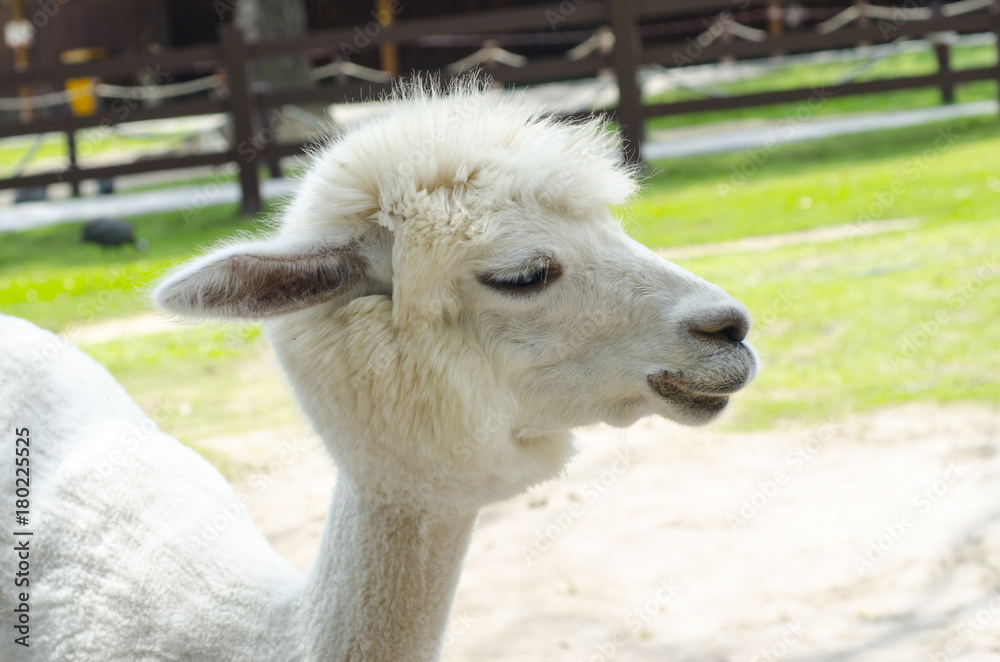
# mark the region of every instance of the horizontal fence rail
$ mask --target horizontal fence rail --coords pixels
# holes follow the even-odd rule
[[[376,14],[369,23],[274,41],[247,43],[238,31],[223,27],[217,44],[101,61],[0,73],[0,97],[9,96],[1,107],[60,104],[59,92],[21,100],[14,95],[26,86],[59,86],[68,79],[132,76],[141,71],[159,84],[170,72],[200,72],[206,78],[179,84],[138,87],[101,86],[104,95],[118,98],[89,116],[44,117],[0,124],[0,138],[49,132],[65,132],[70,146],[70,167],[60,172],[16,176],[0,180],[0,188],[21,188],[68,181],[77,192],[79,181],[197,166],[237,164],[243,197],[242,210],[251,214],[261,209],[259,166],[308,150],[309,142],[284,144],[262,139],[273,114],[288,104],[339,103],[375,98],[391,89],[393,72],[336,65],[357,53],[389,44],[431,48],[441,45],[481,46],[480,50],[462,60],[476,60],[497,83],[515,85],[614,76],[620,94],[616,109],[593,111],[617,122],[626,138],[627,158],[638,161],[646,120],[653,117],[805,101],[822,94],[823,98],[926,87],[940,87],[944,101],[952,100],[955,84],[996,79],[1000,95],[1000,56],[996,66],[952,70],[945,34],[994,33],[1000,50],[1000,0],[977,0],[898,7],[847,0],[837,9],[818,2],[781,0],[567,0],[558,3],[443,17],[382,21]],[[644,104],[638,74],[641,67],[680,67],[731,60],[761,58],[890,43],[920,37],[931,37],[939,66],[937,73],[837,83],[830,85]],[[76,166],[74,133],[82,129],[112,127],[125,122],[227,113],[233,130],[230,150],[183,156],[161,156],[129,163],[84,168]],[[248,66],[258,58],[305,53],[333,61],[313,76],[334,81],[305,87],[272,90],[251,80]],[[547,45],[545,53],[528,57],[504,50],[519,45]],[[430,72],[446,80],[458,74],[452,66]],[[566,44],[564,55],[553,54],[553,44]],[[199,99],[180,99],[191,92],[201,93]],[[584,109],[569,116],[593,114]],[[351,78],[352,74],[368,78],[363,82]],[[143,103],[153,97],[160,105]]]

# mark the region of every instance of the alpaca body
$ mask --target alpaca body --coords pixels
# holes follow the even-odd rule
[[[28,649],[13,643],[11,616],[17,595],[6,588],[0,595],[0,621],[3,625],[0,660],[237,660],[278,659],[269,653],[294,641],[292,610],[303,579],[274,551],[252,523],[234,491],[207,461],[157,429],[101,365],[54,335],[15,318],[0,315],[0,413],[7,451],[0,462],[7,477],[14,477],[13,435],[17,429],[28,428],[30,443],[30,525],[16,529],[31,531],[29,585],[17,590],[29,593],[30,633]],[[12,528],[5,525],[0,542],[0,568],[17,568]],[[14,482],[0,480],[0,497],[7,522],[14,522]],[[290,636],[284,642],[273,638],[271,626],[283,622]]]

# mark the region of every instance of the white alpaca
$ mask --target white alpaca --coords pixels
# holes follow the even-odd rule
[[[0,316],[0,416],[3,433],[2,644],[2,660],[292,660],[418,662],[436,659],[477,511],[558,474],[572,453],[570,428],[602,421],[621,427],[654,413],[691,425],[711,421],[755,374],[757,360],[743,341],[750,323],[745,309],[720,290],[655,255],[625,235],[607,207],[622,204],[635,189],[632,173],[615,162],[617,139],[597,123],[564,124],[468,86],[449,95],[417,85],[397,95],[390,110],[320,151],[272,238],[230,244],[182,267],[158,286],[156,300],[169,311],[192,317],[261,319],[298,399],[338,466],[339,474],[319,553],[304,577],[292,569],[263,539],[224,480],[196,454],[156,430],[105,370],[55,337],[18,320]],[[13,438],[17,427],[30,430],[31,491],[30,649],[12,643],[14,543]],[[201,533],[214,520],[228,522],[217,541],[205,543]]]

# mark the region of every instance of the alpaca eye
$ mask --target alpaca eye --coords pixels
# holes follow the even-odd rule
[[[549,264],[544,264],[528,270],[511,274],[504,273],[479,276],[480,283],[496,290],[515,295],[528,294],[542,289],[558,277],[558,269]]]
[[[494,285],[501,285],[505,287],[518,288],[533,287],[545,282],[547,280],[548,268],[544,267],[535,270],[517,275],[511,278],[502,278],[494,281]]]

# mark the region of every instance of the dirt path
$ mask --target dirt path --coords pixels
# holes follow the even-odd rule
[[[913,405],[805,429],[751,434],[687,430],[659,421],[645,421],[625,432],[593,428],[580,432],[580,454],[565,479],[548,483],[517,499],[486,509],[480,518],[455,603],[445,661],[724,661],[786,660],[883,662],[961,659],[970,662],[1000,659],[1000,410],[971,406],[936,407]],[[286,429],[279,447],[264,440],[228,440],[230,452],[242,448],[268,467],[240,481],[236,489],[252,494],[251,513],[278,550],[303,569],[314,554],[335,473],[313,438]]]
[[[153,334],[183,328],[183,324],[169,319],[165,315],[158,312],[150,312],[130,317],[106,320],[76,327],[65,334],[67,339],[74,344],[85,344],[110,342],[123,338]]]

